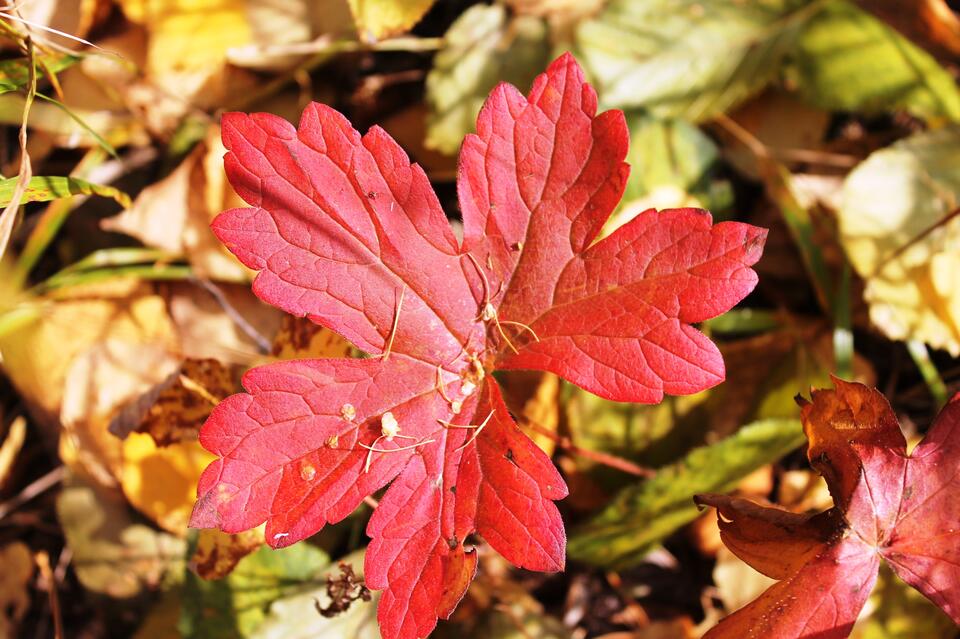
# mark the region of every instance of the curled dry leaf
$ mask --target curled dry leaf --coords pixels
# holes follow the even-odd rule
[[[924,439],[909,456],[897,420],[883,395],[865,386],[834,379],[836,389],[814,391],[812,402],[804,404],[801,414],[809,444],[808,459],[827,481],[836,506],[815,516],[798,514],[736,498],[717,495],[698,496],[698,503],[717,507],[722,539],[729,549],[754,568],[779,581],[756,600],[727,618],[707,634],[711,639],[759,634],[769,637],[846,638],[873,588],[882,558],[901,577],[960,624],[960,506],[953,497],[960,484],[960,446],[956,431],[960,425],[960,397],[956,397],[942,410]]]
[[[203,474],[191,525],[235,532],[265,523],[268,544],[285,547],[350,514],[366,496],[394,480],[369,523],[365,575],[369,587],[385,590],[377,613],[384,638],[421,638],[454,609],[475,574],[477,556],[464,540],[476,531],[514,565],[551,572],[564,565],[565,534],[555,501],[568,493],[552,462],[513,423],[491,373],[496,369],[543,369],[614,400],[656,402],[666,393],[692,393],[720,382],[725,374],[717,347],[690,325],[723,312],[744,297],[757,283],[751,266],[760,256],[766,232],[738,222],[714,225],[708,212],[688,209],[643,213],[600,242],[592,243],[620,197],[627,177],[627,129],[619,111],[596,115],[597,99],[571,55],[564,55],[539,76],[527,98],[505,83],[492,92],[461,152],[458,186],[465,238],[459,245],[422,170],[377,126],[362,137],[340,113],[317,103],[306,108],[298,130],[276,116],[229,114],[223,120],[227,175],[251,208],[229,210],[214,221],[214,231],[244,264],[260,272],[252,288],[263,300],[331,328],[374,357],[366,359],[298,360],[253,369],[243,378],[247,392],[221,402],[201,431],[201,443],[219,457]]]
[[[239,561],[264,544],[263,528],[258,528],[236,534],[228,534],[216,529],[206,529],[199,531],[197,544],[189,563],[189,568],[204,579],[220,579],[231,573]]]

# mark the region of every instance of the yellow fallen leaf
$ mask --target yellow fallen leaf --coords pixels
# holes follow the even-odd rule
[[[244,0],[120,0],[119,4],[130,21],[144,26],[148,34],[148,47],[145,71],[158,85],[189,101],[195,98],[202,104],[213,104],[224,98],[227,82],[224,72],[227,51],[232,47],[245,45],[251,42],[252,31],[247,13],[248,3]]]
[[[133,506],[157,523],[163,529],[180,536],[185,535],[190,514],[196,498],[197,483],[202,470],[216,458],[196,441],[186,441],[159,448],[149,434],[131,433],[123,442],[121,484],[124,494]]]
[[[866,283],[864,295],[870,306],[870,318],[890,339],[917,339],[960,356],[960,270],[960,218],[949,218],[960,202],[960,173],[955,169],[960,163],[960,127],[953,126],[916,135],[872,154],[847,177],[842,191],[842,205],[838,215],[842,243],[852,264]]]
[[[349,5],[358,29],[365,38],[376,40],[407,31],[413,27],[426,13],[433,4],[435,0],[348,0]]]
[[[559,424],[560,407],[559,402],[560,382],[559,377],[551,373],[543,373],[532,396],[525,402],[522,410],[521,427],[548,456],[552,456],[556,446],[556,437]],[[536,424],[536,429],[529,424]]]
[[[0,572],[0,637],[17,637],[17,625],[26,613],[30,606],[30,593],[28,589],[34,572],[34,565],[30,549],[22,542],[14,541],[0,549],[0,564],[3,568]]]
[[[152,287],[131,279],[115,279],[95,284],[65,289],[44,299],[23,299],[37,310],[37,315],[14,330],[0,335],[0,353],[5,371],[31,409],[31,414],[47,427],[58,427],[65,380],[68,369],[76,357],[104,339],[111,338],[133,344],[160,344],[172,350],[176,348],[176,337],[163,298],[153,293]]]

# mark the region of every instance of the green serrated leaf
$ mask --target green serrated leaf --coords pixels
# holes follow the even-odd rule
[[[24,57],[0,61],[0,93],[18,90],[25,87],[29,80],[29,58]],[[60,72],[79,62],[81,57],[56,53],[36,57],[38,76],[48,71],[55,74]]]
[[[770,419],[749,423],[733,435],[713,445],[694,449],[682,460],[660,470],[653,478],[628,487],[619,493],[609,506],[590,522],[572,533],[568,546],[568,553],[572,558],[605,567],[624,568],[640,562],[645,554],[678,528],[696,518],[698,511],[692,500],[695,494],[705,492],[728,492],[742,478],[763,465],[771,463],[802,444],[805,440],[800,423],[797,419]]]
[[[784,56],[791,49],[805,21],[819,9],[820,2],[803,3],[787,0],[759,0],[748,2],[740,0],[649,0],[644,2],[613,0],[597,18],[579,25],[575,39],[576,51],[597,83],[602,102],[611,108],[643,107],[658,117],[682,117],[695,122],[705,120],[725,111],[761,89],[777,74]]]
[[[809,22],[798,39],[795,55],[795,80],[802,94],[812,103],[825,109],[869,112],[880,112],[904,109],[924,119],[946,118],[952,120],[960,120],[960,92],[954,79],[933,57],[879,20],[847,2],[833,2]]]
[[[427,78],[427,98],[431,111],[427,126],[426,146],[451,154],[457,151],[465,135],[473,131],[477,114],[489,92],[501,80],[525,89],[549,61],[550,52],[546,25],[543,20],[530,16],[508,17],[505,7],[497,5],[476,5],[468,9],[453,24],[445,35],[443,48],[436,55],[433,68]]]
[[[287,548],[275,550],[265,546],[241,560],[231,574],[223,580],[206,581],[191,572],[186,576],[179,628],[184,638],[193,637],[207,639],[249,637],[267,617],[267,610],[274,601],[303,591],[324,587],[326,582],[322,572],[329,564],[329,556],[318,548],[307,543],[299,543]],[[297,612],[302,615],[317,614],[311,605]]]
[[[128,207],[132,204],[129,195],[113,187],[96,184],[76,178],[59,176],[36,176],[31,179],[22,199],[22,203],[33,202],[44,202],[76,195],[97,195],[113,199],[123,207]],[[0,179],[0,206],[5,206],[10,202],[16,186],[17,178]]]

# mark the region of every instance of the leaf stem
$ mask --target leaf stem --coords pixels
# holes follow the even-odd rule
[[[607,453],[581,448],[575,445],[568,437],[559,435],[555,432],[528,418],[522,418],[523,425],[527,426],[539,434],[549,438],[556,443],[558,447],[572,454],[621,471],[635,476],[647,478],[654,476],[657,472],[652,469],[640,466],[628,460]]]

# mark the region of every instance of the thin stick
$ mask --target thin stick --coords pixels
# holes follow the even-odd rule
[[[549,438],[553,441],[562,449],[573,454],[632,475],[648,478],[656,475],[656,471],[638,465],[626,459],[598,451],[581,448],[573,444],[569,438],[558,434],[532,420],[525,418],[523,423],[536,432]]]
[[[958,216],[960,216],[960,207],[956,207],[945,216],[924,229],[917,235],[899,247],[890,254],[881,260],[874,273],[878,273],[892,261],[900,256],[910,248],[922,240],[937,229],[945,225]]]
[[[41,574],[41,580],[47,591],[54,623],[54,635],[55,639],[64,639],[62,619],[57,590],[57,585],[52,572],[49,561],[49,557],[46,551],[40,551],[35,554],[34,558]]]
[[[53,487],[63,479],[65,472],[65,466],[58,466],[28,485],[17,495],[4,503],[0,503],[0,520],[20,506]]]
[[[269,353],[271,349],[271,342],[264,336],[251,324],[246,319],[240,311],[233,306],[227,298],[220,287],[208,279],[204,278],[196,278],[196,282],[211,295],[224,311],[227,316],[249,337],[255,342],[261,353]]]
[[[391,353],[394,340],[399,322],[399,318],[406,288],[405,284],[401,290],[401,293],[397,305],[393,323],[384,352],[382,355],[384,361],[386,361]]]
[[[9,202],[0,214],[0,260],[4,256],[13,232],[19,208],[33,174],[31,161],[27,148],[27,133],[29,116],[36,93],[37,80],[36,73],[36,61],[33,41],[28,35],[25,40],[29,66],[28,84],[22,114],[22,120],[18,138],[20,153],[20,160],[17,181]]]

